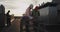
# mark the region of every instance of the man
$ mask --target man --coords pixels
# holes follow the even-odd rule
[[[9,9],[6,15],[7,17],[7,26],[9,27],[11,24],[10,20],[11,20],[9,13],[10,13],[10,11]]]
[[[39,18],[40,14],[38,10],[39,7],[37,5],[34,10],[33,8],[32,15],[33,19],[34,27],[35,32],[39,32],[38,26],[39,24]]]

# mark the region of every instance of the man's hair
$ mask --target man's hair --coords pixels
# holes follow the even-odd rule
[[[28,7],[33,8],[33,4],[29,4],[31,5]]]

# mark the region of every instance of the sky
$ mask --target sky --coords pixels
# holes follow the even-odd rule
[[[13,16],[22,16],[22,14],[24,14],[27,8],[30,4],[33,4],[35,6],[44,2],[44,3],[53,1],[51,0],[0,0],[0,4],[3,4],[5,7],[5,12],[6,14],[9,9],[10,11],[10,15],[13,14],[15,15]]]

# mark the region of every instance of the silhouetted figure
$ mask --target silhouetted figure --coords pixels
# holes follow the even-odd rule
[[[1,31],[5,26],[5,14],[4,16],[5,12],[5,8],[4,5],[0,4],[0,32],[1,32]]]
[[[23,26],[25,26],[26,30],[26,32],[29,32],[29,17],[24,14],[23,15],[23,16],[20,23],[20,32],[23,32]]]
[[[11,20],[9,13],[10,13],[10,10],[9,10],[6,15],[7,17],[7,26],[9,27],[11,24],[10,20]]]

